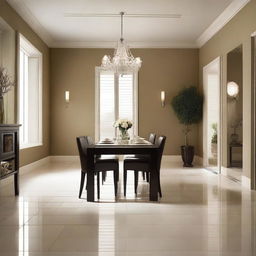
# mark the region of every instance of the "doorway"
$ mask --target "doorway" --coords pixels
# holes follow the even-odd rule
[[[220,95],[220,83],[221,79],[220,68],[221,63],[220,56],[210,63],[203,68],[203,86],[205,98],[204,98],[203,121],[203,161],[204,167],[216,173],[220,173],[220,148],[221,150],[220,143]]]
[[[251,46],[252,44],[252,136],[254,143],[253,142],[252,153],[252,164],[251,183],[251,188],[255,190],[256,190],[256,144],[256,33],[255,31],[252,35]]]
[[[226,160],[223,165],[226,171],[226,175],[233,179],[242,182],[243,152],[243,49],[242,45],[241,45],[230,51],[227,55],[227,83],[226,87],[227,93],[226,103],[227,105],[226,120],[225,120],[227,129],[226,130],[227,145],[226,152],[227,155]]]

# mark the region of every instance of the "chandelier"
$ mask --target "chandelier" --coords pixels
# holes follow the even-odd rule
[[[121,37],[119,41],[118,42],[117,47],[115,50],[113,58],[111,60],[111,57],[106,55],[103,57],[101,67],[105,70],[109,70],[113,71],[117,73],[122,73],[138,71],[140,69],[142,61],[139,57],[134,58],[128,46],[125,42],[123,36],[123,20],[124,12],[120,12],[121,20]]]

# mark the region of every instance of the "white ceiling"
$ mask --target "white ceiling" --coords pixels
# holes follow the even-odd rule
[[[250,0],[6,0],[42,38],[50,47],[114,47],[120,36],[120,18],[117,14],[123,10],[127,15],[124,19],[124,37],[128,42],[131,47],[197,47],[202,45],[211,37],[245,5]],[[134,13],[136,17],[132,17]]]

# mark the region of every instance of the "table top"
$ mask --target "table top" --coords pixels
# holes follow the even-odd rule
[[[106,148],[111,149],[146,149],[157,148],[157,145],[151,143],[147,141],[145,142],[147,143],[134,143],[131,141],[127,142],[129,143],[118,143],[116,142],[111,144],[109,143],[104,144],[102,143],[97,143],[93,145],[91,145],[87,148],[104,149]]]
[[[99,152],[104,153],[106,152],[119,154],[117,153],[129,153],[133,154],[140,153],[145,153],[152,149],[156,149],[158,148],[157,145],[153,144],[149,142],[141,144],[135,144],[131,142],[130,142],[127,144],[118,143],[108,144],[97,143],[93,145],[91,145],[87,148],[90,149],[94,149],[98,151]],[[147,151],[142,151],[145,150]]]

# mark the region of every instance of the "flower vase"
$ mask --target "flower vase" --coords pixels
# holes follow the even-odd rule
[[[4,100],[3,96],[0,96],[0,124],[1,124],[5,123],[5,119],[4,106]]]
[[[120,140],[123,142],[128,142],[130,138],[129,134],[127,129],[120,129]]]

